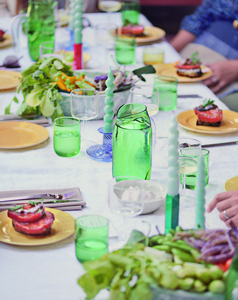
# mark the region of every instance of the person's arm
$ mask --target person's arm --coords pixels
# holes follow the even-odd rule
[[[195,35],[192,33],[183,29],[181,29],[175,36],[171,41],[171,44],[177,52],[179,52],[188,44],[192,42],[196,39],[196,35]]]
[[[213,211],[216,207],[219,212],[220,212],[219,216],[222,221],[229,227],[238,227],[238,190],[234,190],[236,191],[230,191],[217,194],[208,206],[206,211],[209,213]]]
[[[215,93],[217,92],[229,84],[238,79],[238,60],[226,60],[222,61],[207,65],[212,71],[212,76],[209,78],[203,81],[203,83],[207,86]]]

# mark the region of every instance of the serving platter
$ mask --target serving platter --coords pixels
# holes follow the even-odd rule
[[[58,242],[63,240],[69,237],[74,234],[75,230],[75,220],[72,216],[65,212],[55,209],[46,208],[46,210],[54,214],[55,218],[51,229],[51,233],[46,236],[35,236],[25,235],[18,232],[14,229],[12,225],[12,221],[7,215],[7,211],[0,212],[0,242],[13,245],[24,246],[37,246],[50,244]]]
[[[27,122],[10,121],[0,122],[0,149],[17,149],[29,147],[37,145],[43,142],[48,138],[49,134],[48,130],[42,126],[33,123]]]
[[[177,74],[177,70],[173,63],[166,63],[164,64],[159,64],[153,65],[156,71],[156,73],[157,75],[170,76],[176,77],[180,83],[189,83],[198,82],[208,78],[212,76],[212,72],[211,69],[206,66],[201,66],[202,71],[204,72],[202,76],[194,78],[184,77],[186,76],[180,76]]]
[[[221,134],[230,133],[238,131],[238,113],[233,111],[223,110],[223,118],[219,127],[206,126],[196,125],[197,117],[193,110],[189,110],[181,113],[177,116],[177,120],[179,125],[185,129],[190,131],[208,134]]]

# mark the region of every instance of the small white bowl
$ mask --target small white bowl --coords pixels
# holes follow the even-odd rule
[[[144,206],[144,208],[141,214],[147,214],[155,211],[164,203],[167,193],[167,186],[158,182],[150,180],[144,180],[144,185],[145,189],[147,192],[151,192],[156,196],[157,200],[155,200],[149,201],[145,199]]]

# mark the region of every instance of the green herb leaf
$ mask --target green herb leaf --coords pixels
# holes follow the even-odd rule
[[[9,208],[10,211],[14,211],[19,209],[23,209],[24,206],[22,205],[17,205],[11,208]]]
[[[204,100],[203,101],[203,108],[204,108],[209,105],[213,104],[215,101],[216,100],[207,99],[209,100],[206,99]]]

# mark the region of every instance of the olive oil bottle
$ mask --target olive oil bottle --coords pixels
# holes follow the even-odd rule
[[[226,279],[226,287],[225,296],[225,300],[238,300],[238,248],[236,248],[236,251],[231,264],[229,268],[228,273]]]

